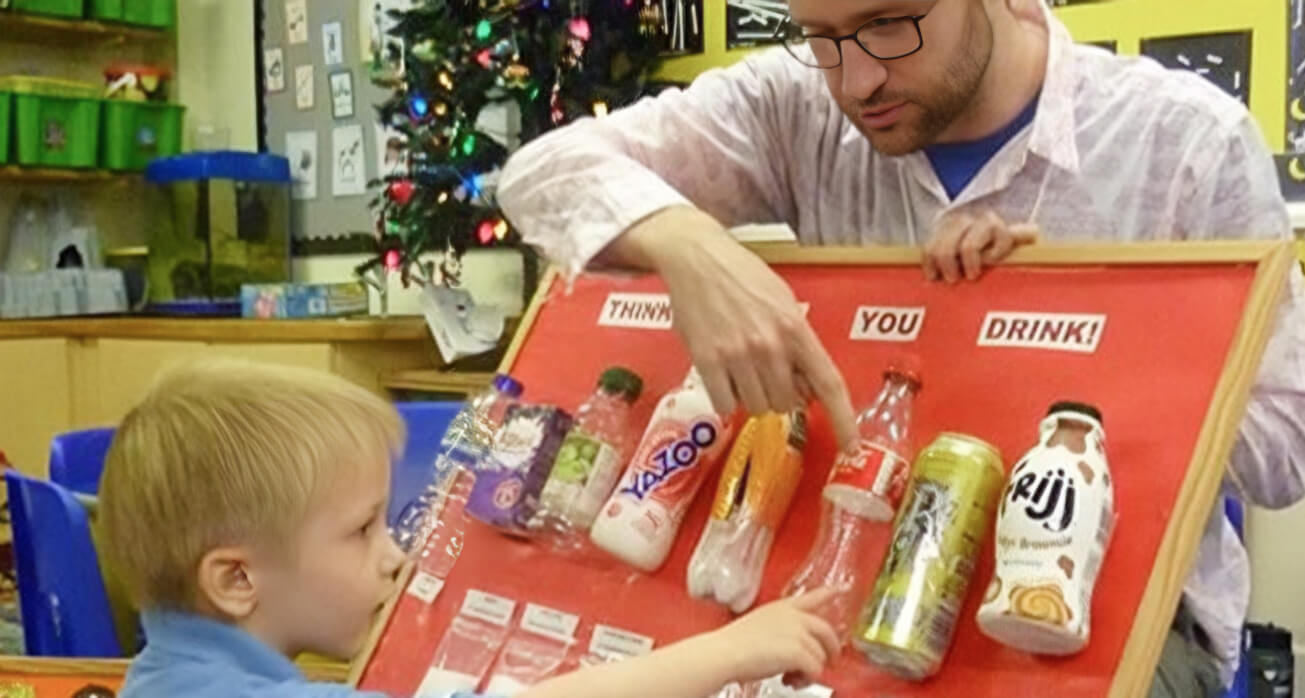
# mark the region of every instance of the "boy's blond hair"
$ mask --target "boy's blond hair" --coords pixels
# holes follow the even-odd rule
[[[163,607],[192,610],[196,602],[196,581],[200,559],[215,547],[246,544],[287,545],[298,531],[314,493],[336,475],[390,458],[401,447],[404,429],[394,408],[377,396],[338,377],[316,371],[233,360],[211,360],[182,365],[162,374],[142,401],[121,422],[109,451],[101,486],[101,515],[105,531],[105,553],[124,578],[135,602],[142,608]]]

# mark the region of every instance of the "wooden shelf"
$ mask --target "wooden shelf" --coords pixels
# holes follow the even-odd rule
[[[384,377],[383,384],[391,390],[409,390],[438,393],[471,394],[489,386],[493,379],[494,374],[490,372],[468,372],[444,371],[432,369],[393,371]]]
[[[89,41],[115,42],[160,40],[170,36],[169,32],[164,30],[86,20],[65,19],[0,10],[0,41],[74,45]]]
[[[103,183],[139,180],[143,176],[138,172],[116,172],[104,170],[90,169],[24,168],[12,166],[0,166],[0,181],[14,181],[40,183],[67,183],[71,184],[88,183]]]
[[[81,679],[124,677],[130,665],[130,659],[72,658],[61,658],[18,656],[0,656],[0,675],[63,676]],[[302,655],[296,659],[296,663],[307,678],[314,681],[343,682],[349,674],[349,664],[311,655]]]
[[[261,320],[233,318],[98,317],[80,317],[63,319],[20,319],[0,320],[0,340],[12,338],[49,337],[104,338],[254,343],[376,342],[421,342],[430,339],[424,320],[419,317]]]

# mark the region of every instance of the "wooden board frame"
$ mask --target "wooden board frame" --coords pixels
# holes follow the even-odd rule
[[[1288,240],[1255,241],[1222,241],[1068,245],[1036,245],[1017,249],[1003,264],[1009,266],[1256,265],[1255,277],[1248,294],[1242,318],[1206,415],[1181,489],[1109,692],[1110,698],[1137,698],[1147,696],[1175,611],[1222,481],[1223,466],[1231,453],[1295,258],[1295,246]],[[894,247],[808,247],[785,243],[748,246],[771,265],[854,266],[919,266],[924,256],[918,248]],[[498,370],[510,373],[560,272],[551,267],[522,319],[521,325]],[[403,582],[379,618],[364,648],[355,661],[348,680],[355,687],[375,652],[412,569],[410,565],[400,578]]]
[[[0,656],[0,677],[11,676],[57,676],[85,678],[89,681],[99,678],[120,680],[124,678],[133,660],[124,658],[73,658],[22,656]],[[315,658],[301,658],[296,663],[309,680],[338,682],[347,679],[347,664]]]

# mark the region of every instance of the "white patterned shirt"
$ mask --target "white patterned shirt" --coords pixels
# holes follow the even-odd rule
[[[1063,24],[1044,10],[1050,37],[1047,70],[1034,122],[1001,148],[953,202],[922,151],[896,158],[879,154],[837,107],[819,71],[803,66],[779,48],[755,54],[734,67],[703,73],[688,90],[672,90],[597,120],[586,120],[532,142],[510,160],[499,185],[498,200],[525,238],[572,274],[579,273],[616,237],[642,218],[669,206],[691,202],[728,226],[767,222],[786,222],[804,245],[923,245],[942,214],[968,209],[992,209],[1007,222],[1036,222],[1048,241],[1198,240],[1219,237],[1286,238],[1292,233],[1270,155],[1257,127],[1244,106],[1194,74],[1168,71],[1149,59],[1115,56],[1096,48],[1075,45]],[[1282,508],[1305,496],[1305,291],[1296,268],[1235,446],[1226,483],[1229,489],[1257,505]],[[1184,588],[1188,606],[1210,636],[1227,683],[1238,662],[1240,630],[1249,608],[1249,562],[1245,549],[1218,506],[1208,522],[1195,567]]]

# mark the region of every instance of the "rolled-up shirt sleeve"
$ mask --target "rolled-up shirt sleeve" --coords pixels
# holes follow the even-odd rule
[[[1270,508],[1285,508],[1305,497],[1305,283],[1299,265],[1293,264],[1244,418],[1230,458],[1229,476],[1237,491],[1251,503]],[[1206,142],[1191,171],[1193,184],[1183,215],[1189,236],[1200,239],[1238,237],[1269,239],[1291,239],[1292,230],[1271,157],[1256,124],[1247,116]]]

